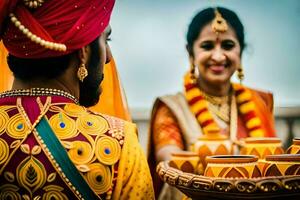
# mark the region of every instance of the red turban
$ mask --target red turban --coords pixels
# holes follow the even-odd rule
[[[0,37],[3,41],[10,54],[22,58],[38,58],[53,57],[68,54],[87,45],[97,38],[104,30],[108,25],[115,0],[44,0],[44,3],[39,7],[35,9],[30,9],[24,4],[25,0],[1,0],[0,5]],[[66,51],[60,51],[48,49],[39,44],[30,40],[10,19],[9,14],[12,12],[19,22],[32,33],[43,40],[66,45]]]

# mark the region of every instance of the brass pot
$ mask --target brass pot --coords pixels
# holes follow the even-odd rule
[[[282,143],[280,139],[279,138],[269,137],[262,137],[258,138],[250,137],[242,140],[242,147],[240,151],[240,154],[243,155],[254,155],[258,156],[259,159],[263,159],[268,155],[282,154],[285,152],[284,151],[282,147]]]
[[[249,178],[260,177],[261,173],[258,167],[258,158],[257,156],[249,155],[222,155],[218,156],[209,156],[206,158],[207,164],[207,166],[205,170],[204,175],[209,177],[228,178]]]
[[[300,154],[283,154],[279,155],[272,155],[266,156],[266,157],[263,168],[262,169],[262,175],[265,176],[277,176],[296,175],[300,175]]]
[[[298,137],[299,138],[294,138],[293,140],[293,144],[288,148],[286,152],[288,153],[286,154],[300,154],[300,138]]]

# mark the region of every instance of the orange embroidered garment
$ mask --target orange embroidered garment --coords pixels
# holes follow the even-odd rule
[[[190,110],[189,106],[185,98],[182,94],[172,95],[174,96],[166,96],[158,98],[155,103],[152,112],[149,134],[148,157],[148,161],[154,182],[156,197],[161,189],[162,183],[156,174],[155,169],[157,164],[155,158],[155,154],[162,146],[173,144],[184,150],[188,150],[190,144],[194,143],[198,136],[202,134],[201,128],[194,115]],[[261,120],[261,126],[264,131],[266,137],[271,137],[275,136],[273,113],[273,97],[271,93],[267,93],[247,88],[251,93],[252,97],[252,101],[255,105],[256,116]],[[240,112],[239,111],[237,122],[237,133],[236,137],[237,139],[249,137],[249,131]]]

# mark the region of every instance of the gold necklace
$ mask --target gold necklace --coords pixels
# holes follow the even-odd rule
[[[225,122],[225,123],[229,124],[230,120],[230,105],[229,107],[230,102],[229,100],[232,92],[230,92],[230,95],[223,96],[219,97],[220,96],[215,96],[208,94],[201,90],[203,97],[207,100],[208,104],[208,109],[213,113],[219,118]]]
[[[212,115],[208,109],[208,102],[199,88],[192,79],[192,76],[189,71],[185,76],[184,79],[185,92],[185,96],[190,107],[191,111],[195,116],[201,127],[204,133],[204,134],[220,132],[221,130],[215,121]],[[258,116],[256,112],[256,106],[253,100],[251,91],[245,87],[241,85],[237,84],[232,84],[235,98],[236,98],[237,109],[241,116],[249,133],[249,136],[254,137],[262,137],[265,135],[265,131],[262,125],[262,120]]]
[[[23,89],[11,90],[4,92],[0,94],[0,98],[6,97],[25,96],[62,96],[72,100],[73,101],[77,104],[79,104],[79,100],[69,93],[61,90],[49,88],[31,88],[29,89]]]

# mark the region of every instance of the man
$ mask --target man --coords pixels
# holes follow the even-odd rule
[[[151,178],[145,157],[138,142],[135,125],[125,121],[112,117],[95,113],[85,107],[97,104],[100,92],[99,86],[103,77],[103,66],[111,57],[107,42],[111,29],[109,25],[110,16],[114,5],[114,0],[70,0],[66,1],[58,0],[6,0],[0,2],[0,28],[1,38],[9,53],[8,64],[15,77],[11,90],[0,95],[0,199],[153,199],[153,190]]]

